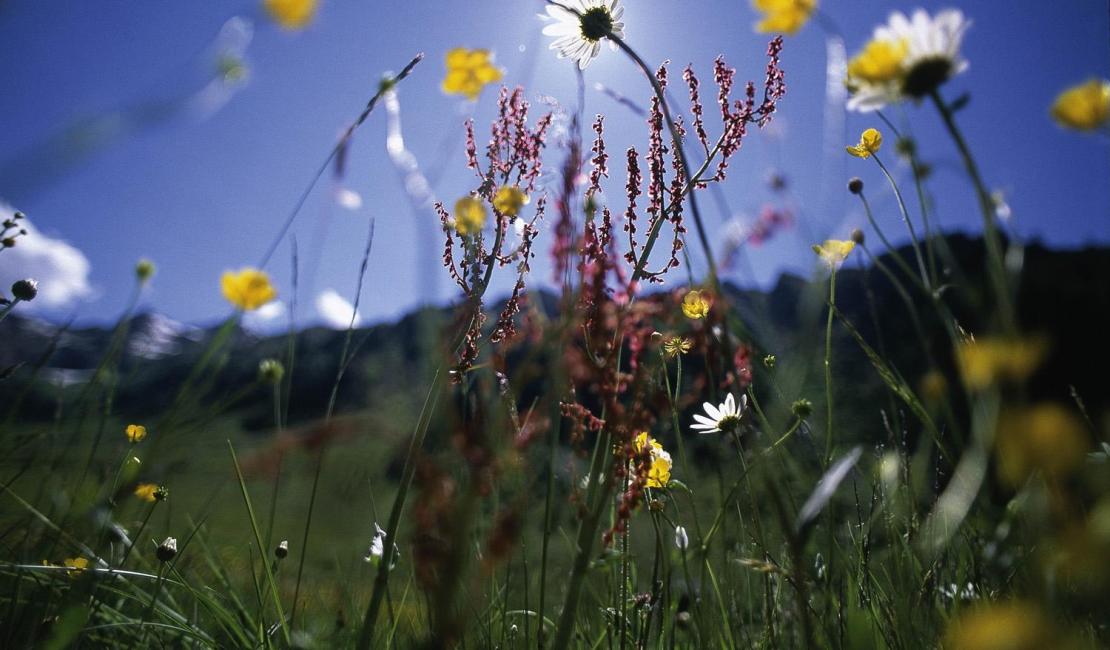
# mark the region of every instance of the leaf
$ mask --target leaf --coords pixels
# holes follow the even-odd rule
[[[69,647],[81,632],[89,618],[90,612],[88,607],[84,605],[72,605],[65,609],[54,626],[50,640],[41,647],[45,649],[54,650]]]
[[[814,490],[804,504],[798,515],[795,526],[800,535],[816,518],[829,502],[840,484],[859,460],[862,454],[862,447],[857,446],[834,463],[821,478]]]
[[[683,482],[677,479],[672,479],[667,482],[666,489],[675,489],[684,491],[692,494],[692,490]]]
[[[964,93],[958,97],[949,104],[949,109],[953,114],[967,107],[971,99],[970,93]]]
[[[10,378],[14,372],[25,364],[21,362],[16,364],[2,368],[0,368],[0,381],[6,380]]]

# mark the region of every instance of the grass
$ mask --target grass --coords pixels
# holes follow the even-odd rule
[[[1088,411],[1070,376],[1048,401],[1031,384],[1050,351],[1041,332],[1023,326],[1019,302],[1021,241],[1003,238],[967,137],[936,86],[928,94],[977,193],[987,254],[967,268],[930,224],[922,161],[909,160],[919,206],[906,205],[896,175],[871,151],[912,241],[916,270],[891,246],[859,184],[855,190],[884,249],[866,247],[866,233],[817,245],[818,273],[798,294],[793,337],[777,332],[767,301],[742,300],[722,283],[696,197],[706,185],[721,183],[747,132],[768,124],[783,96],[780,37],[771,41],[761,99],[753,88],[723,106],[718,136],[711,139],[692,66],[683,77],[690,99],[688,118],[677,120],[667,67],[653,69],[602,20],[572,11],[571,16],[615,43],[647,82],[647,146],[626,154],[628,184],[609,166],[601,118],[592,143],[582,141],[580,108],[563,148],[548,140],[549,118],[530,115],[523,91],[502,90],[488,146],[474,142],[470,166],[485,227],[459,228],[443,204],[444,264],[462,294],[449,320],[422,312],[416,359],[392,349],[370,361],[358,354],[369,338],[350,324],[337,360],[305,353],[292,332],[258,378],[229,389],[220,378],[235,375],[236,331],[250,298],[229,297],[237,309],[204,343],[192,365],[154,387],[165,410],[150,417],[148,438],[129,443],[118,400],[142,373],[122,365],[131,312],[150,273],[146,269],[93,374],[79,386],[54,389],[39,382],[39,368],[13,369],[3,380],[18,395],[56,390],[52,420],[9,417],[0,432],[0,647],[469,648],[1001,648],[1098,647],[1110,644],[1110,623],[1102,605],[1110,591],[1110,494],[1105,425]],[[387,77],[313,177],[262,259],[273,256],[315,185],[383,97],[416,68],[419,55],[395,77]],[[320,418],[292,423],[288,415],[300,398],[293,377],[334,361]],[[562,283],[546,308],[530,274],[534,239],[548,236]],[[268,399],[269,428],[247,431],[235,407],[252,395]],[[338,394],[355,377],[371,377],[365,408],[337,412]],[[683,298],[695,289],[711,298],[705,312],[683,312]],[[486,294],[496,273],[515,285],[503,303]],[[494,200],[504,186],[536,198],[527,207]],[[713,71],[722,97],[730,98],[732,73],[721,59]],[[836,280],[864,252],[872,265],[846,283]],[[353,304],[358,307],[374,235],[372,222]],[[869,312],[845,309],[851,289],[866,294]],[[709,266],[701,285],[689,269],[691,253]],[[165,487],[151,501],[134,494],[147,481]],[[701,250],[686,249],[687,214]],[[563,182],[545,183],[544,168],[559,167]],[[690,425],[708,420],[717,430],[697,436]]]

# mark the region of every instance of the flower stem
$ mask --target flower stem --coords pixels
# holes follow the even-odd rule
[[[933,90],[929,96],[940,113],[950,135],[955,143],[974,186],[978,197],[983,219],[984,235],[988,256],[988,274],[993,282],[998,304],[998,310],[1003,326],[1006,330],[1013,331],[1016,327],[1012,302],[1006,277],[1001,243],[994,213],[993,203],[968,145],[955,121],[954,115],[937,90]]]
[[[916,234],[916,231],[910,218],[900,190],[895,180],[887,168],[880,159],[877,154],[873,154],[872,157],[880,168],[894,191],[899,208],[903,221],[906,225],[910,235],[911,241],[922,282],[926,289],[931,291],[931,285],[929,276],[926,270],[919,241]]]
[[[831,364],[832,342],[832,334],[836,285],[836,267],[831,270],[829,287],[829,305],[826,325],[824,366],[826,401],[826,441],[824,465],[827,468],[831,460],[833,433],[833,405]]]

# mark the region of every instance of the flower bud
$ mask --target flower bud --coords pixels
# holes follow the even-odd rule
[[[34,300],[38,292],[37,288],[38,284],[36,280],[30,279],[25,279],[14,282],[11,287],[11,291],[14,297],[19,300],[28,302]]]
[[[258,380],[263,383],[274,385],[280,383],[284,375],[284,368],[282,363],[275,359],[270,358],[260,361],[258,369]]]
[[[849,180],[848,185],[848,190],[853,194],[858,195],[862,193],[864,185],[863,181],[858,177],[854,177]]]
[[[19,211],[15,211],[12,217],[16,220],[21,220],[26,218],[26,216],[23,212]]]
[[[142,258],[136,263],[135,270],[136,277],[140,283],[146,283],[154,274],[156,270],[156,266],[150,259]]]
[[[15,238],[11,237],[7,237],[0,240],[0,245],[4,248],[10,248],[15,247],[16,243]]]
[[[808,399],[802,398],[792,403],[792,412],[796,417],[804,419],[812,413],[813,407],[812,403]]]
[[[686,550],[689,546],[689,540],[687,532],[685,528],[681,526],[676,526],[674,534],[675,536],[675,546],[681,550]]]
[[[763,362],[764,366],[769,369],[773,369],[775,366],[777,360],[775,355],[769,354],[764,357]]]
[[[288,556],[289,550],[289,544],[287,540],[282,540],[274,550],[275,557],[279,560],[283,559]]]
[[[156,548],[156,556],[158,560],[164,563],[171,561],[177,554],[177,540],[172,537],[168,537]]]
[[[850,234],[850,240],[854,242],[858,245],[863,245],[865,241],[865,235],[863,231],[858,228],[854,228]]]

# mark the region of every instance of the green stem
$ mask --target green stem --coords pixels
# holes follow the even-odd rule
[[[836,269],[834,265],[830,276],[829,307],[826,325],[825,340],[824,372],[826,399],[826,446],[823,466],[827,468],[831,460],[833,437],[833,405],[831,364],[833,319],[834,313],[836,281]]]
[[[922,282],[926,289],[931,291],[931,286],[929,276],[926,270],[915,228],[910,218],[900,190],[895,180],[876,153],[871,156],[880,168],[894,191],[899,208],[903,221],[906,225],[910,235],[911,241]]]
[[[994,285],[1002,326],[1012,333],[1016,328],[1013,305],[1008,285],[998,228],[995,218],[993,202],[983,180],[977,164],[963,135],[955,121],[954,115],[937,90],[933,90],[929,96],[940,113],[950,135],[954,141],[975,188],[983,217],[984,235],[988,256],[988,273]]]
[[[385,595],[398,530],[405,500],[415,474],[416,457],[422,446],[437,402],[442,373],[438,370],[434,377],[415,428],[406,456],[400,485],[392,507],[383,542],[383,554],[378,566],[370,602],[365,613],[357,645],[358,650],[368,650],[373,642],[375,625],[378,612]]]

